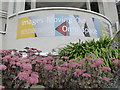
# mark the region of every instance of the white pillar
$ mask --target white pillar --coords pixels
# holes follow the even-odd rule
[[[91,0],[87,0],[86,2],[87,6],[87,10],[91,10],[90,1]]]
[[[17,13],[21,11],[24,11],[25,9],[25,0],[22,0],[22,2],[17,1],[16,4],[16,11]]]
[[[99,12],[104,15],[103,3],[102,1],[100,2],[98,2]]]
[[[36,7],[36,0],[32,0],[31,5],[31,9],[35,9]]]
[[[114,2],[107,2],[108,1],[106,0],[106,2],[104,2],[103,3],[103,8],[105,17],[106,16],[112,21],[113,33],[117,32],[116,31],[116,27],[115,23],[118,22],[118,16],[117,12],[116,3]],[[105,0],[104,0],[104,1],[105,1]]]

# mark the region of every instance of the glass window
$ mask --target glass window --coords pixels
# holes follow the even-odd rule
[[[36,8],[47,7],[73,7],[77,8],[88,9],[86,7],[86,3],[84,2],[38,2],[38,0],[36,0]]]
[[[27,10],[31,9],[31,2],[27,1],[25,3],[25,10]]]
[[[99,9],[98,2],[92,2],[90,4],[91,8],[91,12],[92,11],[99,13]]]

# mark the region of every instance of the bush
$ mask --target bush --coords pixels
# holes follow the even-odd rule
[[[119,72],[120,60],[119,60],[115,58],[110,58],[111,63],[113,64],[112,68],[107,67],[103,66],[102,65],[104,61],[104,59],[94,59],[86,57],[80,61],[79,61],[76,59],[69,60],[69,57],[63,56],[61,58],[54,56],[44,56],[40,55],[41,51],[33,48],[24,48],[27,50],[23,51],[18,51],[14,49],[10,50],[1,50],[0,52],[2,64],[1,62],[0,66],[0,70],[2,70],[2,82],[4,87],[1,88],[14,88],[18,89],[23,88],[31,88],[31,86],[35,84],[44,86],[47,88],[60,88],[71,89],[75,90],[81,88],[104,88],[111,87],[117,82],[119,75],[118,71]],[[30,86],[26,87],[26,85],[27,84]]]
[[[114,57],[118,59],[120,59],[118,56],[119,51],[120,53],[120,49],[119,45],[115,47],[114,46],[114,50],[113,48],[113,44],[115,46],[115,43],[118,43],[114,41],[107,37],[103,38],[101,37],[98,41],[92,40],[90,41],[80,42],[80,39],[78,43],[71,43],[65,47],[60,49],[59,52],[60,57],[63,56],[67,56],[71,58],[69,59],[78,58],[80,60],[84,58],[85,57],[94,58],[92,59],[97,58],[103,58],[104,60],[104,65],[108,67],[111,67],[112,65],[110,60],[109,59],[110,57]]]

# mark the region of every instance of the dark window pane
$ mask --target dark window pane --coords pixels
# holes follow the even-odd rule
[[[91,11],[93,11],[99,13],[99,11],[98,2],[91,2],[90,6],[91,4]]]
[[[25,2],[25,10],[27,10],[31,9],[31,2]]]

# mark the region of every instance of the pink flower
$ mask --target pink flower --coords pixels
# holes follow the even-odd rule
[[[36,48],[30,48],[28,49],[35,50],[36,50]]]
[[[75,60],[74,58],[73,60],[69,60],[68,62],[74,62]]]
[[[39,75],[38,77],[38,72],[32,72],[30,76],[28,77],[27,82],[33,84],[34,84],[38,83],[38,79]]]
[[[91,75],[87,73],[83,73],[85,74],[82,74],[82,76],[87,77],[91,77]]]
[[[5,52],[5,50],[0,50],[0,52],[1,54]]]
[[[32,64],[36,64],[37,63],[35,59],[34,61],[33,59]]]
[[[4,89],[5,87],[4,86],[0,86],[0,90]]]
[[[69,64],[70,63],[64,62],[62,66],[68,66]]]
[[[26,71],[24,71],[19,73],[18,76],[20,80],[23,80],[27,82],[28,83],[34,84],[38,83],[38,77],[39,77],[37,72],[33,72],[30,70]]]
[[[12,66],[12,68],[16,68],[16,66]]]
[[[26,63],[32,61],[30,59],[24,58],[23,57],[22,62]]]
[[[102,71],[103,71],[107,72],[111,70],[109,67],[102,67]]]
[[[91,59],[88,57],[83,58],[86,60],[87,60]]]
[[[18,51],[16,49],[12,49],[12,51]]]
[[[46,64],[44,67],[44,69],[48,70],[52,70],[53,68],[54,67],[50,64]]]
[[[67,71],[69,69],[65,67],[63,67],[59,68],[63,71]]]
[[[44,58],[48,61],[53,60],[53,57],[52,57],[49,56]]]
[[[32,76],[28,77],[27,82],[28,83],[33,84],[37,84],[38,82],[38,78],[36,77],[30,77]]]
[[[2,58],[4,62],[8,62],[9,59],[11,59],[11,55],[8,55]]]
[[[38,64],[35,65],[35,70],[38,71],[40,70],[40,65]]]
[[[102,60],[99,59],[96,59],[96,60],[94,59],[96,61],[96,63],[94,63],[94,64],[90,65],[91,68],[95,67],[100,66],[103,62]],[[97,61],[96,60],[97,60]]]
[[[20,58],[18,56],[12,55],[11,61],[12,59],[12,61],[16,61]]]
[[[79,75],[80,75],[84,72],[83,71],[79,69],[75,69],[75,70],[78,74]]]
[[[39,76],[38,77],[38,72],[32,72],[31,74],[31,78],[32,77],[38,78]]]
[[[80,64],[84,63],[84,60],[80,61],[78,63]]]
[[[39,53],[43,52],[41,50],[37,50],[38,54]]]
[[[107,82],[109,82],[111,79],[107,77],[104,77],[103,80]]]
[[[8,68],[6,66],[1,64],[0,66],[0,70],[4,70]]]
[[[69,63],[69,66],[74,68],[75,67],[80,65],[77,63],[71,62],[73,63]]]
[[[16,61],[10,61],[10,66],[13,65],[17,64],[14,62]]]
[[[56,66],[52,68],[60,70],[62,68],[60,66]]]
[[[115,64],[116,65],[120,65],[120,60],[116,60],[112,62]]]
[[[86,71],[86,69],[75,69],[74,75],[77,76],[81,75],[82,73]]]
[[[32,69],[32,65],[29,63],[24,63],[20,65],[24,70],[31,70]]]
[[[99,59],[95,62],[100,65],[101,64],[103,63],[103,59]]]
[[[33,60],[37,58],[32,56],[28,58],[31,60]]]
[[[54,59],[58,59],[60,57],[53,56]]]
[[[26,81],[28,79],[29,75],[31,72],[32,71],[22,71],[24,72],[19,72],[18,75],[19,79],[22,80]]]
[[[115,60],[115,58],[109,58],[109,60]]]
[[[93,64],[89,66],[92,68],[97,67],[95,66],[97,65]]]
[[[16,65],[19,66],[22,64],[20,62],[16,62]]]
[[[60,57],[64,59],[69,59],[69,57],[64,56]]]

